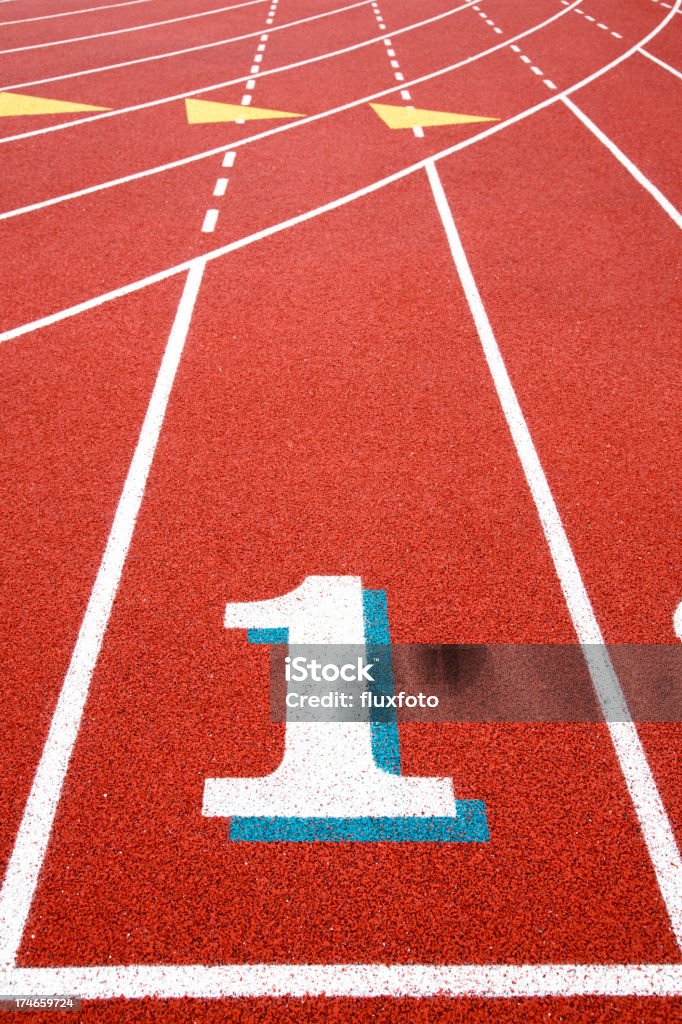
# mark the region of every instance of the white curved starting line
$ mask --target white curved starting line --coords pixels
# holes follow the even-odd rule
[[[148,29],[227,12],[236,9],[265,3],[267,0],[244,0],[244,2],[234,5],[204,11],[146,24],[102,32],[83,36],[27,45],[8,49],[0,50],[0,55],[29,51],[74,43],[140,31]]]
[[[423,169],[431,162],[440,160],[479,142],[559,102],[606,74],[636,53],[640,47],[648,44],[680,10],[682,0],[674,0],[674,6],[655,28],[621,55],[577,83],[537,104],[454,145],[422,159],[379,180],[320,206],[198,256],[66,308],[62,310],[0,333],[0,343],[6,342],[69,318],[187,271],[200,264],[207,263],[350,203]]]
[[[180,158],[176,160],[65,194],[0,213],[0,222],[99,192],[207,159],[231,150],[310,124],[364,105],[399,91],[443,76],[502,50],[517,41],[534,34],[569,13],[582,0],[573,0],[572,4],[527,30],[446,67],[338,106],[307,117],[284,123],[249,137]],[[259,77],[290,70],[328,58],[330,55],[320,55],[294,64],[264,72]],[[215,90],[218,86],[212,86],[140,106],[146,107],[165,103]],[[120,112],[112,111],[85,119],[90,121],[113,115]],[[248,80],[248,75],[224,84],[233,84]],[[0,140],[0,144],[16,140],[21,137],[14,136]],[[339,53],[358,48],[363,44],[354,44]],[[399,33],[394,32],[378,38],[395,38]],[[61,129],[70,125],[55,125],[52,130]],[[471,5],[476,0],[470,0],[462,9]],[[40,129],[41,134],[51,129]]]

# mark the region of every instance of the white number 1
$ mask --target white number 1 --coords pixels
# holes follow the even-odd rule
[[[343,722],[286,722],[284,759],[271,775],[255,778],[206,778],[202,813],[209,817],[321,819],[455,818],[456,804],[451,778],[407,777],[391,774],[378,766],[373,757],[369,723]],[[224,623],[226,628],[288,629],[289,644],[365,645],[366,641],[363,613],[363,594],[361,577],[310,576],[292,593],[266,601],[227,604]]]

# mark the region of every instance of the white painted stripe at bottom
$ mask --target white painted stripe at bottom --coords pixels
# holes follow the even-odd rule
[[[652,197],[671,218],[678,228],[682,228],[682,214],[644,174],[592,120],[567,96],[562,96],[562,101],[588,129],[616,158],[631,175]]]
[[[497,394],[534,502],[577,637],[582,646],[590,674],[636,814],[677,943],[682,948],[682,858],[635,725],[630,719],[625,700],[557,507],[463,248],[435,162],[427,159],[425,168],[458,274],[465,293]]]
[[[300,965],[294,964],[182,965],[138,965],[0,970],[0,990],[5,994],[78,995],[85,999],[142,998],[265,998],[318,996],[366,998],[377,997],[468,997],[491,998],[591,997],[678,997],[682,995],[682,964],[648,964],[416,965],[369,964]]]
[[[15,960],[45,855],[64,781],[83,715],[93,672],[97,661],[140,509],[147,481],[206,263],[201,257],[191,263],[157,376],[101,561],[19,828],[0,893],[0,965],[12,965]]]

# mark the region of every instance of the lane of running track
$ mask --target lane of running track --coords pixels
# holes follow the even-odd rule
[[[284,593],[310,572],[361,573],[367,586],[388,588],[394,641],[571,641],[573,634],[541,531],[489,379],[424,174],[209,265],[117,603],[21,955],[24,964],[239,960],[680,961],[644,845],[606,730],[596,726],[441,726],[402,733],[406,772],[453,775],[458,796],[485,799],[497,844],[418,853],[413,849],[351,859],[340,849],[276,858],[266,850],[234,855],[221,821],[200,818],[201,792],[206,775],[267,773],[281,759],[281,729],[267,724],[266,654],[221,629],[223,603]],[[566,109],[557,107],[441,164],[446,191],[607,640],[672,643],[671,614],[682,596],[675,558],[678,414],[674,405],[675,230],[670,220]],[[9,849],[182,284],[178,279],[0,348],[3,373],[16,382],[14,462],[5,477],[12,557],[8,578],[22,574],[26,590],[7,595],[21,695],[8,700],[12,736],[19,736],[2,853]],[[295,131],[243,150],[215,237],[220,242],[290,209],[271,181],[300,198],[343,186],[350,130],[318,133],[318,151]],[[639,57],[573,99],[675,200],[672,129],[655,147],[676,96],[663,71]],[[415,105],[439,108],[473,96],[504,102],[502,75],[521,106],[547,93],[511,51],[457,85],[413,88]],[[575,59],[566,60],[561,44],[526,49],[560,88],[576,77],[575,66],[623,49],[638,37],[635,23],[613,25],[623,42],[571,14],[577,26]],[[75,255],[52,242],[42,265],[30,251],[68,226],[41,215],[15,221],[43,294],[34,308],[28,286],[14,286],[13,323],[64,294],[64,282],[50,283],[46,270]],[[650,726],[640,730],[675,827],[680,829],[679,727]],[[153,244],[152,259],[195,253],[201,204],[182,203],[181,182],[156,207],[187,221]],[[109,237],[99,199],[88,208],[105,244],[127,229],[113,270],[148,242],[142,191]],[[373,174],[428,153],[431,140],[376,138],[368,124],[362,136]],[[550,1008],[586,1020],[584,1001],[467,1004],[467,1010],[506,1019],[545,1019]],[[346,1019],[368,1020],[367,1003],[256,1004],[261,1020],[343,1013]],[[453,1003],[377,1002],[375,1019],[452,1019]],[[671,1003],[599,1000],[600,1020],[657,1020]],[[228,1003],[127,1004],[133,1015],[224,1017]],[[220,160],[216,158],[191,178],[205,206]],[[413,887],[421,879],[437,897],[426,916]],[[240,918],[245,899],[269,927],[255,930]],[[109,265],[90,260],[100,289],[108,286]],[[424,303],[423,325],[415,351],[414,307]],[[311,82],[287,79],[293,101]],[[417,58],[403,39],[401,67]],[[251,1014],[255,1004],[229,1004],[230,1012]],[[29,501],[43,498],[39,527]],[[94,240],[73,220],[81,246]],[[434,509],[449,509],[434,531]],[[634,96],[642,118],[629,119]],[[96,1020],[115,1011],[98,1004]]]
[[[419,147],[411,133],[391,132],[365,103],[319,121],[297,126],[243,147],[238,159],[249,167],[249,173],[235,175],[234,184],[246,191],[244,203],[229,195],[215,233],[201,242],[195,229],[200,224],[219,169],[218,156],[122,186],[1,222],[0,234],[10,250],[23,252],[12,268],[13,307],[2,324],[9,328],[90,297],[96,280],[96,294],[167,267],[223,242],[231,241],[344,194],[476,132],[476,124],[433,132]],[[415,102],[441,109],[461,109],[462,103],[480,114],[504,118],[545,100],[550,94],[545,84],[528,70],[507,47],[499,52],[415,89]],[[273,106],[282,98],[294,111],[319,83],[319,74],[309,68],[283,79],[258,82],[257,102]],[[613,53],[604,54],[602,34],[593,33],[589,64],[581,59],[575,80],[601,66]],[[382,88],[391,88],[391,76],[383,46],[372,61],[372,78]],[[227,136],[215,126],[185,126],[185,132],[197,129],[209,146],[222,144]],[[367,65],[351,54],[342,59],[351,81],[360,74],[367,81]],[[69,274],[55,275],[54,265],[68,265]],[[41,280],[41,291],[35,289],[35,280]]]
[[[115,81],[96,84],[96,93],[88,92],[88,99],[95,103],[120,108],[210,89],[199,94],[204,99],[240,102],[262,32],[269,35],[262,64],[267,76],[258,82],[258,91],[266,86],[276,102],[284,81],[303,75],[309,84],[301,113],[316,113],[388,86],[381,41],[289,72],[268,73],[316,55],[321,57],[383,35],[369,9],[365,7],[285,31],[266,33],[265,17],[261,19],[253,37],[230,45],[225,51],[204,51],[164,63],[161,70],[170,77],[170,85],[159,81],[158,69],[151,64],[106,74]],[[6,129],[9,137],[38,131],[39,135],[5,143],[4,157],[13,162],[16,191],[5,198],[12,207],[92,184],[200,151],[209,128],[187,125],[183,98],[135,111],[78,123],[96,115],[86,113],[64,121],[70,126],[51,133],[45,118],[11,119]],[[446,34],[452,48],[441,59],[423,55],[416,67],[417,75],[433,72],[490,47],[489,34],[474,21],[457,28],[456,19],[468,16],[465,4],[450,3],[444,10],[457,12],[415,32],[418,47],[426,51]],[[240,129],[228,124],[213,127],[212,132],[221,142],[251,136],[271,126],[267,122],[250,124]],[[42,183],[35,170],[36,154],[55,164],[55,178]],[[529,13],[523,28],[528,29],[551,15],[545,0]],[[74,95],[74,82],[59,83],[59,99]],[[86,152],[97,161],[84,178]],[[227,81],[236,83],[213,91],[209,86]],[[408,25],[428,20],[427,12]],[[279,14],[275,20],[282,23],[286,20]]]
[[[468,151],[444,162],[442,173],[481,290],[533,433],[608,643],[676,644],[672,617],[682,597],[682,580],[678,556],[681,526],[677,497],[681,483],[677,449],[681,423],[677,396],[679,377],[679,228],[568,110],[541,114],[518,128],[520,146],[512,145],[510,136],[491,139],[484,151]],[[682,826],[681,775],[682,730],[678,724],[643,728],[654,769],[678,834]],[[652,173],[659,186],[676,173],[663,144]],[[626,126],[633,110],[618,100],[621,75],[612,75],[611,112],[620,109],[620,124]],[[640,148],[653,149],[644,137],[655,118],[655,97],[649,95],[651,116],[640,121]],[[494,233],[489,230],[488,207],[494,208]],[[640,106],[648,83],[645,66]],[[477,181],[475,196],[467,183]]]
[[[142,293],[26,340],[26,344],[2,346],[0,360],[7,423],[2,470],[2,525],[1,642],[5,653],[1,695],[3,714],[0,723],[4,768],[0,780],[0,864],[5,868],[87,602],[181,290],[182,282],[171,281],[154,289],[153,295]]]
[[[424,175],[208,267],[92,690],[21,954],[21,964],[161,962],[676,961],[677,953],[640,833],[606,733],[601,726],[436,726],[404,735],[405,772],[453,776],[460,797],[486,799],[494,841],[480,846],[348,848],[341,846],[245,849],[227,841],[227,821],[201,817],[202,784],[208,775],[267,774],[282,758],[282,728],[267,724],[267,655],[221,627],[224,603],[286,593],[310,573],[361,574],[366,587],[386,587],[395,641],[570,641],[572,630],[533,507],[486,368]],[[421,296],[429,305],[416,332],[414,309]]]

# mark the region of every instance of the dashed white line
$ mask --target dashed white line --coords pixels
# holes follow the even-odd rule
[[[596,22],[595,18],[578,8],[573,8],[574,13],[583,17],[588,21],[595,24],[600,29],[609,32],[610,35],[618,39],[622,39],[623,37],[620,33],[610,30],[606,24]]]
[[[469,148],[522,122],[551,107],[563,98],[584,88],[613,70],[638,51],[638,47],[646,46],[666,27],[679,10],[681,0],[677,0],[675,9],[634,45],[581,80],[572,84],[556,96],[547,98],[459,142],[435,153],[429,159],[437,161]],[[426,166],[427,159],[421,159],[369,184],[321,205],[204,253],[202,260],[210,262],[298,226],[361,199],[410,176]],[[196,260],[184,261],[40,317],[0,332],[0,344],[23,337],[167,280],[188,270]],[[233,156],[233,150],[225,150],[223,165],[229,167],[228,157]],[[381,95],[388,94],[393,90],[385,90]],[[680,934],[682,939],[682,909]],[[214,150],[211,155],[222,150]]]
[[[588,670],[608,728],[618,763],[626,783],[677,943],[682,945],[682,861],[675,837],[635,725],[630,718],[627,705],[555,501],[491,325],[459,235],[435,163],[427,159],[426,171],[455,264],[505,418],[533,499],[578,640],[582,647]]]
[[[215,185],[213,193],[214,197],[223,197],[226,193],[228,182],[228,178],[218,178]]]
[[[202,233],[213,233],[217,223],[219,215],[219,210],[214,208],[207,210],[201,228]]]

